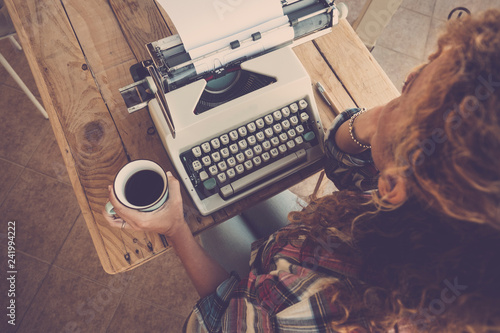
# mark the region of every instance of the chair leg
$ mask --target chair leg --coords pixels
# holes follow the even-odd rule
[[[6,69],[20,87],[28,97],[38,109],[46,119],[48,119],[48,115],[44,108],[43,107],[38,101],[14,70],[0,52],[0,62]]]
[[[14,46],[15,47],[19,50],[22,50],[22,47],[21,46],[14,37],[14,35],[13,37],[12,35],[8,37],[11,42]]]

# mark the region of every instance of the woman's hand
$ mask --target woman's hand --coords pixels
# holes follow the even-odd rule
[[[130,229],[156,232],[165,235],[177,254],[184,266],[193,284],[201,297],[207,296],[214,292],[219,285],[230,276],[219,263],[208,255],[196,240],[184,219],[183,211],[182,198],[180,192],[180,185],[170,172],[167,172],[169,191],[169,197],[163,206],[152,212],[142,212],[122,206],[115,196],[111,186],[109,188],[109,197],[110,201],[113,206],[117,216],[109,215],[104,209],[103,214],[108,222],[115,227],[122,227],[123,222],[126,222],[125,227]]]
[[[371,140],[377,129],[378,121],[383,106],[379,106],[371,109],[364,113],[359,115],[354,121],[353,125],[355,138],[361,143],[365,145],[371,145]],[[348,154],[357,154],[367,149],[360,146],[352,140],[349,130],[349,121],[347,121],[341,125],[335,134],[335,141],[339,149]]]
[[[111,186],[108,187],[109,191],[109,199],[114,208],[116,215],[110,215],[103,209],[103,214],[107,221],[114,227],[122,227],[137,230],[156,232],[164,235],[168,238],[173,237],[186,223],[184,219],[182,199],[180,192],[180,185],[177,179],[175,179],[171,173],[167,172],[169,192],[167,202],[157,210],[150,212],[141,212],[124,206],[117,200]]]

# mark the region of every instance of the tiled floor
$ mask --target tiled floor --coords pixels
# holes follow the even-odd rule
[[[128,273],[110,276],[102,270],[74,195],[50,125],[25,96],[5,70],[0,66],[0,215],[1,219],[0,242],[1,259],[0,270],[0,332],[39,332],[179,332],[183,321],[197,297],[173,251]],[[373,53],[398,88],[406,73],[424,60],[433,48],[439,27],[443,25],[450,10],[460,5],[468,8],[473,12],[500,5],[500,0],[405,0],[378,41]],[[6,312],[8,288],[6,268],[7,260],[7,222],[16,220],[16,326],[7,324]],[[14,50],[8,41],[4,40],[0,42],[0,51],[11,63],[33,92],[37,91],[23,53]],[[356,17],[365,0],[344,0],[350,8],[350,22]],[[312,191],[311,185],[295,189],[303,194]]]

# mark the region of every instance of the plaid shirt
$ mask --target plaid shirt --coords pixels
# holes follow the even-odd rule
[[[241,281],[235,272],[217,288],[216,292],[198,301],[184,328],[188,332],[315,332],[336,332],[329,326],[333,320],[341,318],[343,313],[331,301],[337,291],[330,286],[335,281],[343,281],[342,285],[354,292],[353,283],[357,283],[357,275],[361,262],[351,249],[345,249],[346,245],[328,241],[314,246],[303,246],[295,240],[293,245],[281,237],[279,242],[275,241],[278,234],[283,235],[292,225],[284,228],[268,238],[256,242],[252,245],[251,270],[248,278]],[[334,141],[335,133],[341,125],[361,109],[356,108],[346,110],[336,117],[326,136],[325,147],[327,161],[324,169],[328,177],[340,189],[355,189],[364,191],[376,188],[378,173],[373,164],[370,150],[354,156],[344,153],[337,148]],[[363,327],[369,327],[362,318],[351,316],[348,323],[357,324]]]
[[[293,245],[282,235],[294,225],[289,225],[268,238],[257,241],[252,245],[251,271],[247,279],[242,280],[234,273],[218,287],[215,293],[199,300],[187,322],[187,332],[336,332],[329,326],[332,320],[341,318],[343,312],[330,302],[336,290],[330,287],[333,281],[339,281],[353,292],[351,281],[355,281],[360,265],[360,258],[353,254],[344,244],[327,241],[320,245],[302,246],[302,241],[295,241]],[[361,318],[350,318],[350,320],[366,327]],[[280,242],[276,241],[277,234],[281,235]]]

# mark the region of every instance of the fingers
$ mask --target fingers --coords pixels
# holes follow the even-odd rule
[[[109,214],[105,208],[102,210],[102,214],[107,222],[108,222],[110,226],[117,228],[122,227],[123,222],[125,222],[124,220],[115,214]]]
[[[115,194],[111,185],[108,186],[109,198],[110,203],[113,205],[113,210],[117,213],[114,215],[110,215],[105,212],[104,215],[109,224],[113,227],[120,228],[125,228],[130,229],[139,230],[135,222],[139,217],[140,212],[128,208],[120,203]],[[126,221],[126,225],[122,223]]]
[[[140,230],[139,228],[131,223],[126,222],[125,220],[120,217],[116,215],[112,215],[108,214],[104,209],[103,214],[103,215],[111,227],[116,228],[125,229],[136,230]]]
[[[118,200],[112,187],[113,186],[108,186],[109,195],[109,199],[111,203],[113,206],[114,211],[121,217],[130,219],[131,218],[138,218],[140,214],[140,212],[134,209],[129,208],[125,206]]]
[[[108,212],[104,208],[102,212],[102,213],[104,217],[111,227],[125,229],[134,229],[130,223],[128,223],[123,219],[117,215],[115,214],[108,214]]]
[[[110,186],[112,185],[108,186],[109,198],[109,200],[112,205],[115,212],[118,212],[122,207],[126,208],[118,201],[120,200],[117,199],[112,186]]]

